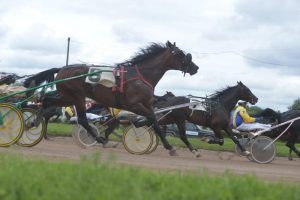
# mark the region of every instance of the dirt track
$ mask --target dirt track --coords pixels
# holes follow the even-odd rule
[[[84,149],[77,145],[73,139],[69,137],[57,137],[50,141],[43,141],[35,147],[30,148],[26,148],[15,146],[8,148],[1,148],[0,152],[11,152],[24,154],[39,158],[57,160],[80,160],[82,155],[91,155],[95,152],[100,152],[100,159],[102,160],[113,159],[117,163],[140,166],[153,169],[176,170],[180,170],[182,171],[189,170],[200,173],[205,170],[212,174],[221,174],[228,170],[237,174],[254,173],[259,177],[271,180],[288,180],[300,182],[300,160],[288,161],[287,158],[278,158],[269,164],[258,164],[250,161],[246,158],[238,156],[230,152],[219,152],[203,150],[201,152],[201,157],[197,158],[186,149],[178,149],[177,152],[180,156],[174,157],[169,156],[167,151],[160,146],[158,148],[155,152],[149,155],[133,155],[126,152],[121,142],[116,149],[109,149],[98,146],[86,149]]]

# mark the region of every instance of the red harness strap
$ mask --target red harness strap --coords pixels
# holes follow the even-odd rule
[[[112,91],[115,92],[118,90],[122,93],[123,93],[123,88],[124,82],[123,84],[124,80],[124,71],[125,73],[124,65],[121,65],[120,68],[120,85],[119,87],[116,85],[112,87]],[[116,78],[117,75],[117,68],[114,68],[113,73]]]
[[[126,83],[133,80],[140,80],[142,81],[152,89],[153,92],[154,90],[154,89],[152,85],[146,80],[144,78],[140,72],[137,66],[138,65],[135,65],[136,73],[137,71],[137,76],[136,76],[125,81],[124,82],[122,86]]]
[[[120,68],[120,86],[118,87],[119,86],[114,86],[112,89],[113,92],[117,92],[115,91],[119,90],[121,94],[122,93],[124,92],[124,86],[127,82],[135,80],[140,80],[142,81],[152,89],[153,92],[154,90],[154,89],[152,85],[146,80],[144,78],[140,72],[137,66],[135,64],[136,73],[137,71],[137,76],[134,77],[124,81],[124,74],[125,70],[124,65],[121,65]],[[115,77],[116,75],[116,68],[115,68],[113,73],[114,73]]]

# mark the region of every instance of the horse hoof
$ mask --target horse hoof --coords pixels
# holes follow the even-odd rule
[[[193,150],[192,152],[197,158],[201,157],[201,155],[199,151],[197,150]]]
[[[172,156],[179,156],[176,151],[177,150],[173,149],[169,151],[169,155]]]
[[[102,147],[107,148],[116,148],[117,147],[119,143],[115,142],[108,142],[102,145],[104,146]]]

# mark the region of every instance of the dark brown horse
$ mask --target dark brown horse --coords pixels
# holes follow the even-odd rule
[[[157,120],[152,107],[154,100],[153,90],[166,71],[171,70],[178,70],[191,75],[195,74],[198,70],[198,66],[192,62],[192,58],[191,54],[186,54],[175,45],[168,42],[164,45],[154,43],[148,47],[141,50],[139,54],[123,64],[125,66],[124,71],[123,86],[122,90],[115,92],[110,88],[100,85],[92,85],[85,82],[85,77],[75,79],[57,83],[56,87],[60,94],[59,98],[44,98],[43,103],[44,110],[50,106],[62,106],[75,105],[78,117],[78,121],[99,143],[106,144],[108,141],[101,137],[98,137],[89,124],[86,117],[85,101],[85,97],[89,97],[102,105],[109,107],[115,107],[130,111],[146,117],[149,125],[153,125],[154,129],[159,136],[165,148],[169,150],[171,154],[176,152],[163,136],[161,131],[158,125]],[[57,72],[56,80],[59,80],[88,73],[89,66],[81,64],[55,69],[48,76],[52,76]],[[39,79],[38,73],[33,79]]]
[[[241,149],[243,153],[245,150],[240,144],[235,133],[233,133],[229,125],[230,119],[230,113],[238,101],[238,100],[242,100],[250,102],[251,104],[255,104],[258,99],[242,82],[238,82],[236,86],[230,87],[217,92],[208,98],[198,100],[202,101],[205,105],[205,111],[201,110],[194,110],[190,108],[183,108],[174,110],[168,115],[164,118],[159,121],[159,124],[167,124],[176,123],[177,127],[178,127],[181,140],[185,143],[189,150],[199,156],[199,154],[196,149],[194,149],[187,139],[186,135],[185,120],[195,124],[211,128],[214,132],[217,138],[207,141],[212,144],[217,143],[223,146],[224,140],[220,130],[223,130],[230,136],[234,143],[236,143]],[[175,105],[180,103],[184,103],[189,102],[189,99],[184,97],[177,97],[169,97],[166,102],[162,101],[162,103],[157,107],[163,107]]]
[[[262,117],[269,119],[271,123],[275,122],[279,124],[291,120],[295,118],[300,117],[300,110],[290,110],[282,113],[278,112],[276,112],[270,108],[266,108],[268,109],[263,110],[261,114]],[[300,159],[300,151],[296,148],[295,144],[300,134],[300,120],[297,120],[291,125],[287,131],[287,141],[286,145],[289,149],[289,154],[288,156],[289,160],[293,160],[291,155],[292,151],[294,151]],[[275,130],[275,137],[279,133],[283,131],[287,128],[289,124],[280,127]]]
[[[230,113],[238,101],[238,100],[242,100],[250,102],[251,104],[255,104],[258,100],[256,96],[251,92],[249,88],[245,86],[242,82],[238,82],[236,86],[229,87],[212,95],[207,100],[200,99],[200,101],[206,101],[207,111],[197,110],[193,110],[187,107],[172,110],[172,112],[160,120],[159,121],[159,125],[165,125],[175,123],[179,129],[180,139],[184,142],[191,152],[193,152],[197,157],[201,155],[189,142],[187,138],[186,133],[185,120],[195,124],[211,128],[214,132],[217,138],[212,139],[207,142],[214,144],[218,144],[223,145],[224,141],[221,132],[222,129],[231,137],[234,143],[238,144],[243,152],[245,152],[245,150],[240,144],[235,133],[233,133],[229,125],[230,119]],[[171,92],[167,92],[167,94],[163,96],[159,97],[159,96],[156,97],[157,101],[154,105],[154,107],[159,108],[163,108],[173,106],[190,102],[189,98],[181,96],[175,97]],[[112,126],[105,132],[107,137],[112,128],[111,127],[117,126],[113,123],[108,126]]]

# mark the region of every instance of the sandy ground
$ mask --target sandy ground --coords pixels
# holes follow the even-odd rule
[[[158,147],[156,151],[148,155],[133,155],[127,152],[121,143],[119,144],[117,148],[104,148],[101,146],[97,146],[89,148],[81,148],[71,137],[56,137],[49,141],[44,140],[34,147],[29,148],[14,146],[7,148],[0,148],[0,152],[11,152],[28,156],[35,158],[40,158],[52,160],[64,160],[79,161],[84,156],[98,155],[94,152],[100,152],[99,156],[101,160],[111,160],[117,164],[133,165],[147,168],[163,170],[169,170],[192,171],[198,173],[206,172],[219,175],[227,171],[237,174],[253,173],[260,178],[268,180],[284,180],[300,182],[300,159],[295,159],[294,161],[290,161],[286,158],[276,158],[272,163],[266,164],[259,164],[249,161],[247,158],[238,156],[231,152],[220,152],[204,150],[201,151],[201,157],[197,158],[186,149],[178,149],[177,152],[180,156],[173,157],[169,156],[168,152],[161,146]]]

